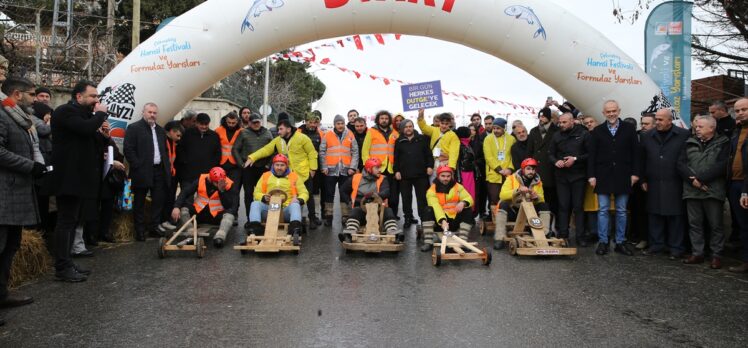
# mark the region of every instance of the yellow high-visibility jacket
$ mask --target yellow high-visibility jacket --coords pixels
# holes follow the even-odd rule
[[[447,194],[439,193],[436,192],[436,185],[432,184],[426,194],[427,204],[433,209],[436,222],[439,222],[447,217],[454,219],[458,214],[455,208],[458,203],[463,201],[467,203],[464,209],[467,209],[474,204],[472,197],[468,191],[459,183],[456,183]]]
[[[498,173],[494,170],[497,168],[514,170],[512,162],[511,148],[517,140],[506,132],[502,137],[496,138],[492,132],[484,140],[483,144],[484,156],[486,164],[486,179],[488,183],[498,184],[503,182],[503,178],[501,174]],[[504,158],[500,161],[498,157],[500,151],[504,152]]]
[[[361,154],[362,160],[365,162],[370,157],[375,157],[381,160],[382,164],[380,168],[381,173],[393,174],[394,152],[395,143],[400,134],[396,131],[394,129],[386,140],[378,128],[372,127],[368,129],[368,130],[362,146]]]
[[[422,118],[418,120],[418,125],[424,135],[430,138],[430,148],[433,150],[438,141],[438,145],[441,150],[441,154],[437,161],[441,162],[447,160],[449,167],[456,169],[460,148],[460,141],[455,132],[450,130],[442,135],[439,127],[434,127],[427,124],[425,120]]]
[[[302,133],[298,133],[294,132],[288,143],[281,137],[279,136],[247,157],[253,161],[268,157],[274,154],[275,152],[286,155],[289,159],[289,165],[292,171],[296,172],[302,183],[308,179],[310,170],[318,170],[318,155],[309,137]]]
[[[253,194],[254,200],[261,201],[264,195],[275,189],[279,189],[285,192],[287,196],[287,200],[283,203],[283,207],[287,207],[290,203],[294,196],[307,202],[309,196],[303,181],[301,179],[295,172],[289,170],[289,174],[283,177],[277,177],[270,171],[264,173],[256,185]]]
[[[514,203],[515,193],[522,185],[522,181],[520,172],[519,170],[512,175],[507,177],[507,181],[502,186],[499,199],[503,202],[507,202]],[[538,198],[534,203],[540,203],[544,202],[544,190],[543,190],[541,178],[537,174],[530,184],[530,188],[537,193]]]

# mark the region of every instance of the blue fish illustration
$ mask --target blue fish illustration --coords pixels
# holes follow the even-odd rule
[[[517,19],[525,20],[528,24],[533,25],[537,25],[538,29],[534,34],[532,38],[536,38],[541,35],[545,41],[546,39],[546,32],[544,28],[539,19],[535,13],[532,8],[524,6],[518,5],[514,5],[506,8],[504,12],[507,15],[515,17]]]
[[[282,7],[284,4],[284,0],[254,0],[254,1],[250,9],[246,15],[241,27],[241,34],[247,29],[254,32],[254,27],[250,21],[260,16],[264,12],[268,11],[272,11],[273,9]]]
[[[655,61],[662,55],[670,49],[671,45],[667,43],[656,46],[651,55],[651,56],[649,64],[653,70],[654,69],[657,68]]]

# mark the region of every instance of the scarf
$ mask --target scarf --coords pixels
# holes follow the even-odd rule
[[[46,164],[39,148],[39,138],[30,116],[18,105],[13,100],[8,97],[2,101],[2,106],[6,113],[22,128],[28,132],[32,144],[34,161],[42,164]]]

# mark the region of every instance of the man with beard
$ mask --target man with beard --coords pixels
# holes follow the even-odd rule
[[[511,149],[516,139],[504,131],[507,124],[506,119],[498,118],[493,122],[492,133],[486,137],[483,143],[483,151],[486,162],[486,172],[487,190],[489,198],[490,213],[495,215],[501,188],[504,178],[513,174],[513,167]],[[503,241],[500,246],[503,247]]]
[[[166,134],[166,146],[168,154],[169,163],[171,167],[171,172],[168,181],[169,181],[168,190],[166,195],[164,207],[167,207],[162,210],[162,221],[161,228],[163,231],[176,229],[177,227],[170,222],[171,218],[171,211],[168,209],[173,206],[176,198],[176,193],[179,182],[179,179],[176,170],[176,153],[177,145],[184,133],[184,129],[179,121],[174,120],[169,122],[163,127]]]
[[[229,192],[229,194],[234,193],[238,196],[240,193],[242,172],[242,168],[237,165],[237,160],[233,157],[232,150],[234,145],[240,134],[242,129],[240,124],[241,122],[238,115],[232,111],[221,119],[221,125],[214,130],[218,136],[221,146],[221,158],[219,163],[221,168],[223,168],[227,176],[232,180],[233,184],[234,190]]]
[[[426,193],[428,205],[424,218],[424,243],[420,250],[424,252],[432,250],[435,239],[440,237],[434,232],[441,232],[456,231],[458,236],[467,241],[469,233],[474,222],[470,208],[473,204],[472,198],[467,190],[460,184],[455,181],[454,172],[451,167],[442,166],[437,169],[437,177]]]
[[[360,118],[359,117],[359,114],[357,110],[353,109],[352,109],[348,111],[347,116],[348,122],[346,126],[350,131],[355,132],[356,130],[355,125],[356,119]],[[363,166],[363,162],[359,165]],[[365,125],[365,120],[364,122],[364,127]]]
[[[357,143],[359,149],[358,153],[359,155],[358,168],[357,168],[360,173],[363,169],[364,162],[362,158],[363,152],[363,144],[365,139],[368,132],[366,121],[363,117],[356,117],[353,122],[354,126],[353,133]],[[347,127],[350,129],[352,127]]]
[[[313,230],[317,228],[317,226],[322,225],[322,221],[317,216],[314,195],[320,193],[318,201],[320,203],[321,213],[323,213],[322,208],[321,199],[324,195],[323,179],[324,175],[316,175],[310,178],[305,184],[309,195],[309,199],[307,203],[307,207],[309,211],[310,225],[310,229]],[[314,110],[310,115],[304,124],[297,129],[297,132],[301,132],[309,137],[313,145],[316,152],[319,153],[320,147],[324,134],[319,128],[322,115],[320,111]],[[321,163],[318,163],[318,168],[322,168]]]
[[[395,146],[395,162],[393,168],[395,172],[395,177],[400,183],[402,197],[403,201],[404,229],[410,228],[412,224],[418,225],[419,221],[414,218],[412,206],[413,196],[413,192],[415,189],[416,196],[418,216],[423,219],[427,205],[425,197],[429,184],[429,178],[433,171],[434,162],[428,143],[429,139],[417,133],[414,128],[413,122],[409,120],[404,120],[401,124],[400,135]]]
[[[394,162],[394,150],[396,141],[400,134],[391,128],[392,115],[387,111],[383,110],[376,113],[376,125],[368,130],[362,149],[362,159],[365,161],[371,158],[378,158],[381,164],[380,172],[387,178],[390,187],[389,198],[389,205],[397,216],[399,201],[399,183],[395,180],[393,168]]]
[[[81,206],[84,199],[95,199],[99,193],[101,153],[97,152],[96,141],[97,132],[108,116],[106,105],[100,103],[96,87],[92,82],[81,81],[73,88],[71,101],[59,107],[54,111],[51,121],[53,145],[52,163],[53,167],[53,186],[55,190],[58,211],[54,245],[55,257],[55,276],[57,280],[72,282],[85,281],[90,271],[82,268],[71,261],[70,250],[78,221],[85,221],[86,216],[81,220]]]
[[[424,136],[430,137],[430,147],[434,158],[434,162],[437,167],[444,165],[448,166],[454,170],[456,170],[460,149],[460,141],[456,134],[451,128],[454,117],[448,113],[443,113],[438,116],[439,127],[434,127],[427,125],[424,116],[424,109],[418,111],[418,125]]]
[[[239,115],[241,119],[241,128],[245,128],[245,129],[250,127],[251,123],[250,116],[251,118],[251,110],[250,108],[245,106],[246,107],[242,107],[239,111]]]
[[[586,235],[584,237],[584,218],[583,203],[586,184],[586,171],[589,143],[589,133],[581,126],[575,126],[572,112],[566,112],[559,117],[559,131],[553,135],[549,148],[549,160],[555,165],[559,210],[557,227],[558,231],[558,238],[568,239],[570,232],[570,215],[574,214],[576,232],[575,230],[576,244],[582,247],[587,247]]]
[[[486,132],[486,129],[481,125],[482,119],[480,115],[481,114],[475,113],[471,116],[470,123],[475,128],[476,132],[476,136],[481,135]]]
[[[245,167],[245,162],[248,156],[269,143],[273,140],[272,135],[268,129],[262,126],[262,117],[256,113],[251,113],[250,118],[249,127],[245,129],[241,132],[232,149],[233,156],[239,166],[243,168],[242,173],[242,187],[244,191],[244,205],[248,217],[249,215],[249,210],[255,186],[260,178],[268,169],[269,159],[258,160],[253,166]],[[246,224],[245,228],[249,227]]]
[[[512,161],[514,168],[519,168],[523,160],[529,157],[528,152],[528,135],[527,128],[523,125],[517,125],[513,130],[513,134],[517,140],[514,144],[511,149]]]
[[[553,136],[558,130],[558,126],[552,122],[552,110],[547,107],[540,110],[538,117],[539,124],[530,131],[528,138],[528,157],[534,158],[538,163],[537,171],[539,175],[543,180],[545,199],[553,216],[558,216],[558,201],[555,186],[554,164],[548,159],[548,151],[551,140]]]
[[[359,161],[358,146],[351,130],[345,127],[345,119],[340,115],[336,115],[334,119],[334,128],[326,132],[321,143],[319,154],[322,174],[324,175],[324,222],[326,226],[331,226],[333,217],[333,212],[335,191],[336,185],[340,193],[340,208],[342,217],[341,221],[345,222],[349,214],[350,207],[342,191],[342,186],[349,177],[356,173],[356,169]]]

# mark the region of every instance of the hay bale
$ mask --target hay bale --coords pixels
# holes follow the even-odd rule
[[[35,231],[27,230],[22,230],[22,239],[20,248],[16,254],[13,262],[11,268],[9,283],[10,288],[16,287],[26,282],[34,280],[43,275],[52,271],[52,258],[41,234]]]
[[[120,212],[114,214],[111,228],[114,239],[118,242],[129,242],[133,240],[134,236],[134,224],[132,214],[131,212]]]

